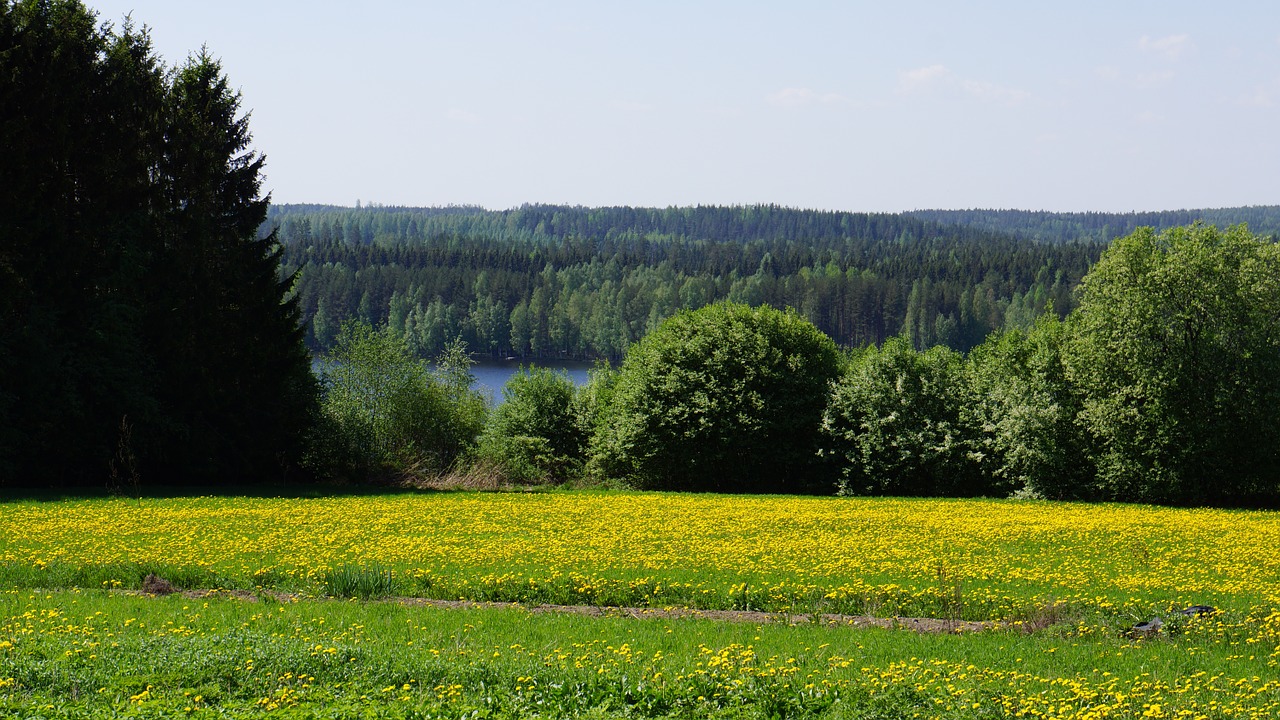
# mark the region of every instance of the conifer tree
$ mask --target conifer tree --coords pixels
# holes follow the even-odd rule
[[[103,487],[125,463],[147,483],[278,477],[280,465],[299,455],[298,445],[315,399],[294,305],[285,301],[274,239],[256,237],[268,205],[260,192],[262,157],[250,150],[247,121],[217,62],[203,50],[178,71],[165,71],[153,52],[147,32],[127,22],[118,30],[102,24],[79,2],[68,0],[0,0],[0,141],[7,155],[0,165],[0,483]]]

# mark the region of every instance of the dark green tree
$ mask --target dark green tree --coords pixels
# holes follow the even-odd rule
[[[1239,225],[1225,230],[1199,224],[1158,233],[1146,227],[1116,242],[1083,280],[1079,307],[1067,320],[1069,336],[1063,352],[1067,377],[1082,393],[1081,425],[1091,434],[1100,493],[1108,498],[1183,503],[1275,502],[1280,499],[1280,247]]]
[[[833,341],[795,313],[723,303],[675,315],[629,350],[592,443],[593,462],[598,473],[644,488],[707,490],[727,492],[832,492],[835,486],[817,457],[819,428],[829,382],[839,374],[841,359]]]
[[[163,402],[174,419],[162,467],[169,475],[213,480],[278,474],[300,458],[302,437],[313,418],[314,388],[295,301],[285,299],[293,279],[280,277],[278,246],[274,234],[260,239],[257,234],[270,201],[260,193],[263,156],[252,150],[247,116],[240,111],[240,95],[231,89],[219,62],[202,49],[171,76],[165,106],[165,138],[161,174],[165,202],[151,296],[147,304]]]
[[[0,2],[0,142],[6,153],[0,165],[0,429],[0,480],[40,485],[103,484],[123,426],[155,423],[163,412],[152,392],[152,360],[144,338],[140,291],[147,281],[157,232],[149,209],[159,200],[152,182],[162,141],[163,75],[144,33],[127,24],[119,33],[98,29],[94,16],[77,2],[4,2]]]
[[[268,206],[259,193],[262,158],[250,150],[247,121],[216,62],[203,52],[176,71],[161,68],[145,31],[104,26],[79,2],[64,0],[0,1],[0,139],[7,154],[0,171],[0,428],[0,476],[35,484],[103,485],[125,455],[145,482],[240,481],[275,476],[297,459],[315,397],[294,304],[285,301],[274,239],[257,237]]]

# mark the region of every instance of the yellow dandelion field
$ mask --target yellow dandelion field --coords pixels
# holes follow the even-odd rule
[[[1035,605],[1062,601],[1092,607],[1160,604],[1205,604],[1243,609],[1280,606],[1280,517],[1277,513],[983,500],[866,499],[611,493],[485,494],[445,493],[308,499],[202,498],[162,500],[109,500],[0,504],[0,566],[12,568],[154,566],[200,569],[214,578],[286,587],[311,585],[338,567],[375,566],[393,571],[401,592],[431,597],[779,609],[820,607],[842,611],[908,614],[938,610],[940,603],[955,601],[957,612],[977,619],[1011,617]]]

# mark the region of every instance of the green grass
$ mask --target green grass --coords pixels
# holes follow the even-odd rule
[[[791,627],[690,619],[664,620],[537,614],[522,609],[454,610],[347,601],[255,602],[236,598],[138,597],[100,591],[0,592],[0,714],[15,717],[349,717],[820,717],[845,718],[934,717],[981,718],[1058,708],[1052,716],[1083,718],[1105,705],[1113,717],[1138,717],[1156,703],[1169,716],[1182,709],[1225,717],[1266,717],[1280,709],[1280,684],[1261,679],[1277,676],[1275,656],[1258,640],[1277,629],[1258,617],[1191,621],[1177,635],[1135,642],[1095,628],[1064,628],[1035,636],[1011,630],[967,635],[919,635],[909,631],[803,625]]]
[[[0,503],[0,717],[320,717],[411,717],[1076,718],[1147,717],[1272,718],[1280,715],[1280,526],[1274,513],[996,501],[804,498],[577,492],[534,495],[447,494],[294,498],[182,498]],[[808,622],[794,627],[688,619],[593,617],[535,613],[526,609],[443,609],[364,600],[397,595],[480,601],[784,610],[794,613],[846,612],[1003,620],[1006,629],[967,635],[929,635]],[[152,573],[180,588],[233,590],[202,599],[127,595]],[[1125,629],[1158,613],[1166,624],[1155,638],[1132,639]],[[1201,602],[1223,609],[1206,618],[1185,618],[1174,611]]]

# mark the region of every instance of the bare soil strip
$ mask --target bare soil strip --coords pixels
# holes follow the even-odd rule
[[[886,618],[822,613],[774,613],[738,610],[701,610],[688,608],[618,607],[612,606],[529,604],[506,602],[455,601],[408,597],[391,597],[368,601],[397,603],[408,607],[428,607],[448,609],[522,609],[529,612],[572,614],[594,617],[615,617],[648,620],[700,619],[729,622],[763,624],[784,623],[790,625],[820,624],[854,627],[874,627],[909,630],[921,633],[968,633],[993,629],[1001,625],[993,621],[970,621],[939,618],[895,617]],[[187,598],[232,597],[253,603],[265,595],[281,602],[304,599],[303,596],[285,593],[212,590],[187,590],[180,593]],[[310,600],[340,601],[332,598],[304,598]],[[132,594],[140,594],[156,597],[157,593],[142,593],[127,591]]]

